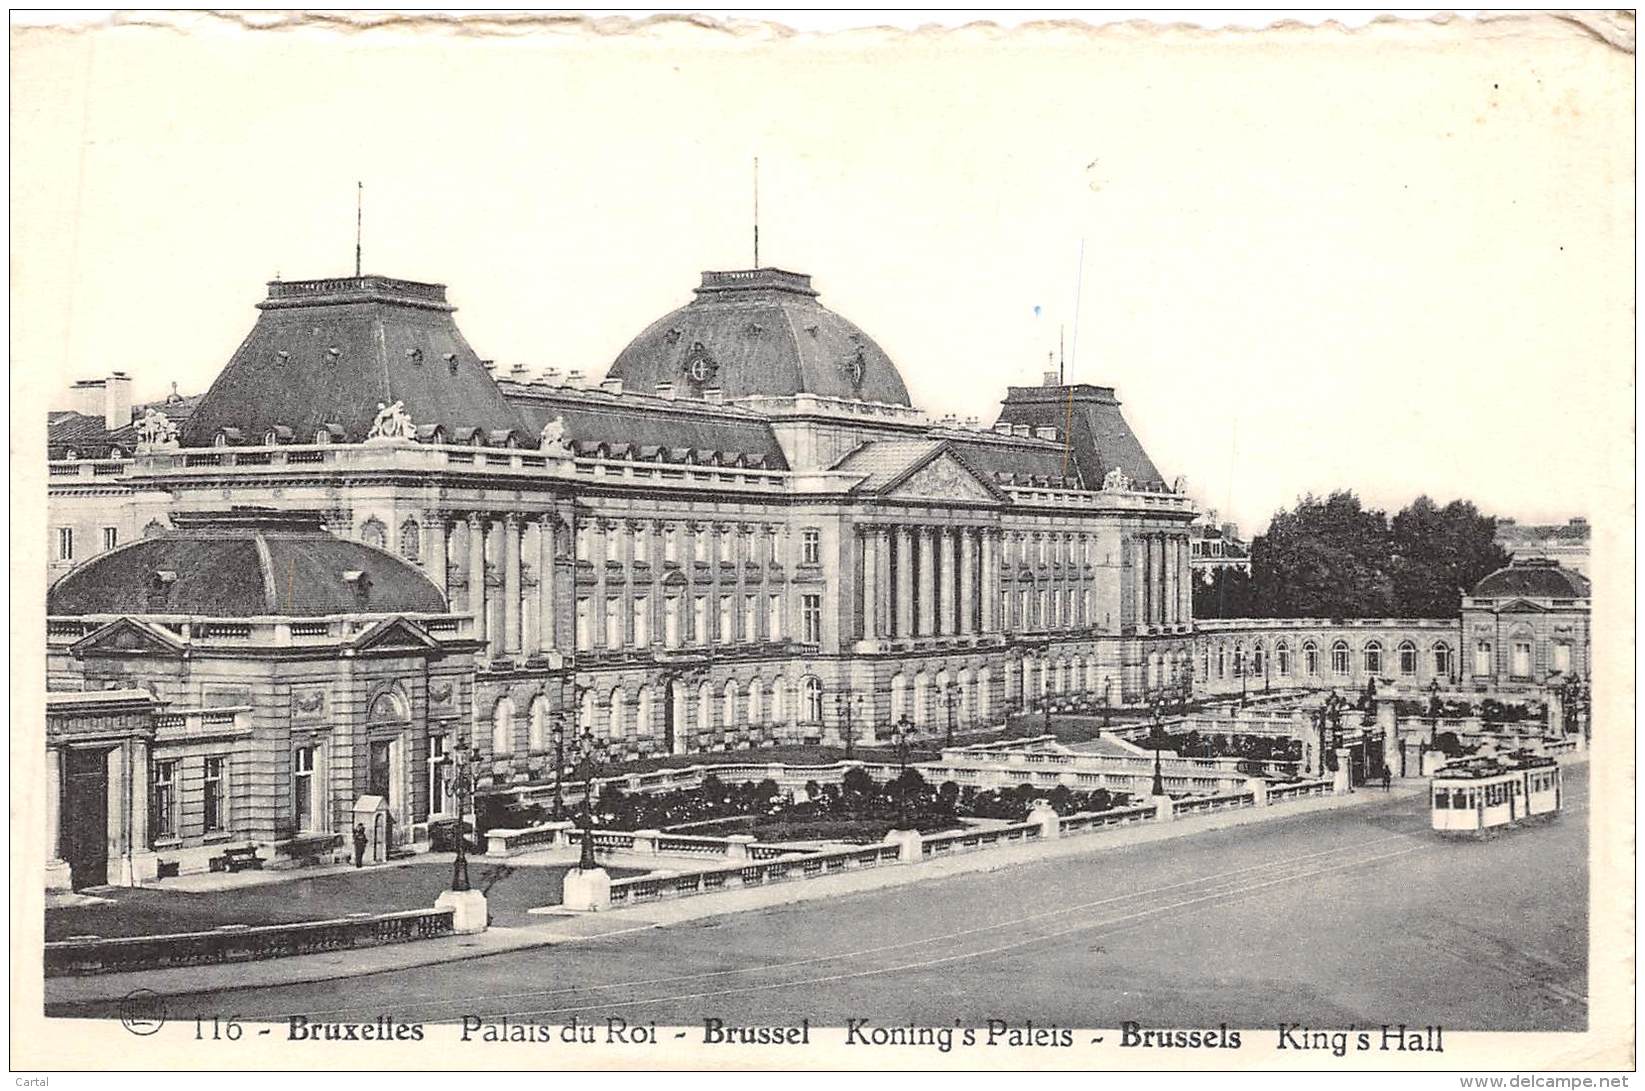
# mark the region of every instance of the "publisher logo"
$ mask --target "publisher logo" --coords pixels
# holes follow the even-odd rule
[[[126,1030],[133,1034],[143,1036],[155,1034],[166,1022],[165,1005],[161,996],[149,989],[137,989],[125,995],[120,1003],[120,1020]]]

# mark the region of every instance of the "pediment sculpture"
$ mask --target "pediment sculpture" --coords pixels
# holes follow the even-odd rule
[[[570,457],[572,452],[566,440],[566,430],[562,417],[556,416],[545,423],[540,434],[540,450],[553,455]]]
[[[397,400],[391,404],[379,403],[377,415],[368,434],[368,440],[412,440],[415,435],[415,427],[402,402]]]
[[[140,448],[178,447],[178,428],[164,412],[150,408],[135,425]]]

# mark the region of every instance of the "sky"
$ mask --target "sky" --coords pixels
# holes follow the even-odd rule
[[[1251,534],[1303,494],[1349,488],[1391,512],[1423,493],[1529,521],[1604,520],[1632,490],[1633,171],[1632,56],[1569,23],[1535,19],[1210,34],[1187,30],[966,29],[940,34],[737,35],[675,21],[629,35],[513,25],[496,34],[286,27],[256,31],[200,15],[175,28],[141,23],[90,30],[13,32],[12,347],[14,405],[60,404],[70,380],[127,370],[139,398],[204,391],[251,327],[268,279],[345,275],[353,270],[356,181],[363,182],[365,271],[447,284],[460,327],[482,357],[598,375],[651,320],[688,301],[702,271],[751,264],[752,160],[759,157],[761,262],[811,274],[824,303],[862,326],[896,361],[917,406],[992,421],[1007,384],[1037,383],[1062,333],[1070,379],[1116,387],[1128,420],[1163,473]]]

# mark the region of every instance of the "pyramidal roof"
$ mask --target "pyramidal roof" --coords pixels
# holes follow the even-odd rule
[[[370,275],[316,280],[270,282],[256,324],[187,420],[181,435],[186,446],[210,446],[221,433],[229,443],[260,444],[271,431],[287,429],[286,438],[308,443],[323,429],[336,441],[357,442],[366,439],[381,406],[400,402],[416,427],[429,430],[439,426],[449,435],[477,428],[485,432],[520,431],[522,421],[455,324],[444,286]]]

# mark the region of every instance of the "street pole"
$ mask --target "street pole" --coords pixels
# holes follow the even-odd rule
[[[454,786],[457,800],[456,846],[453,867],[452,890],[459,892],[470,891],[464,828],[469,792],[470,763],[470,749],[466,735],[459,737],[454,748],[455,766],[453,773],[456,782]]]
[[[898,789],[897,794],[898,816],[898,829],[905,829],[907,825],[906,800],[906,782],[905,777],[908,755],[907,743],[908,731],[912,723],[906,715],[897,723],[895,740],[898,762]]]
[[[945,700],[947,707],[947,724],[945,742],[945,747],[953,747],[955,704],[959,696],[959,690],[957,685],[951,682],[945,687]]]
[[[1161,751],[1165,736],[1162,720],[1162,705],[1156,702],[1152,711],[1152,729],[1154,749],[1154,768],[1151,795],[1157,797],[1166,795],[1162,774]]]
[[[558,822],[563,820],[564,736],[563,711],[561,717],[555,724],[552,730],[552,735],[555,747],[555,767],[553,820]]]
[[[587,871],[597,869],[598,865],[595,858],[592,801],[594,789],[594,773],[597,766],[595,755],[596,742],[591,731],[586,731],[582,737],[582,751],[583,755],[581,772],[583,783],[583,830],[578,870]]]

